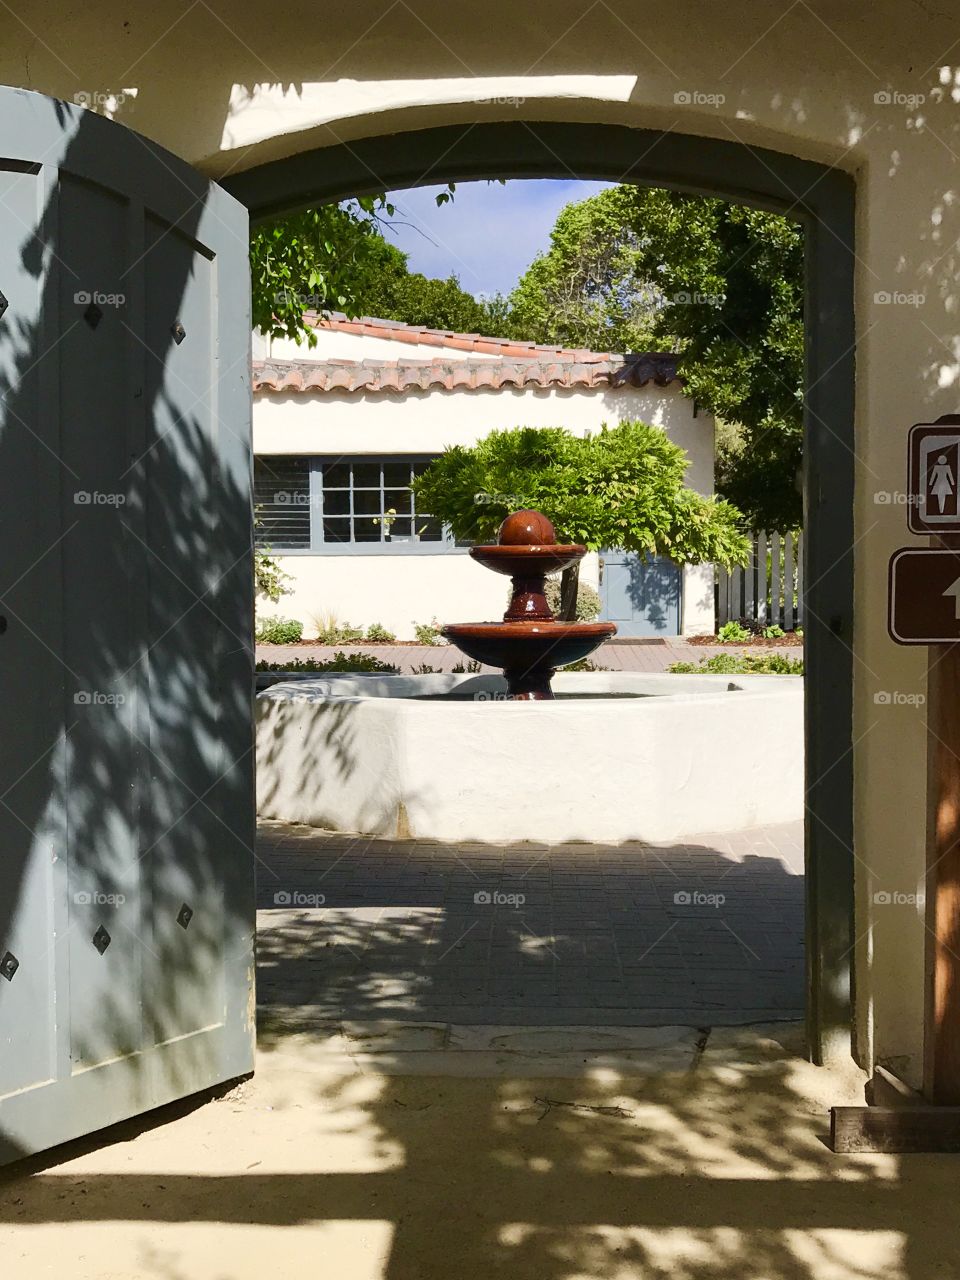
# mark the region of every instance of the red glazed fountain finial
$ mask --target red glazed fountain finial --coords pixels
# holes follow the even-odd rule
[[[508,515],[501,524],[498,534],[498,545],[556,545],[556,535],[552,522],[542,513],[535,510],[521,510]]]

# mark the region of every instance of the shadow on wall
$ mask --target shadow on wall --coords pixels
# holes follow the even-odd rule
[[[3,534],[0,610],[4,618],[0,688],[8,730],[0,736],[0,950],[17,961],[0,986],[0,1129],[0,1162],[16,1159],[22,1147],[3,1121],[33,1088],[32,1104],[72,1133],[209,1083],[228,1055],[220,1028],[234,994],[226,989],[249,955],[252,896],[250,525],[244,417],[225,422],[231,373],[243,387],[247,345],[230,352],[244,325],[244,281],[231,285],[215,275],[226,234],[217,228],[211,250],[203,182],[129,131],[53,100],[2,90],[13,155],[31,135],[45,167],[0,162],[4,234],[0,248],[0,284],[9,303],[0,325],[0,518]],[[238,315],[215,362],[218,305],[236,287]],[[92,1104],[88,1072],[84,1105],[73,1090],[78,1071],[100,1065],[104,1089]],[[59,156],[60,184],[48,177]]]

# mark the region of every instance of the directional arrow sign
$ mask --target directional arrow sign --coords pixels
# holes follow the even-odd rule
[[[889,565],[889,604],[888,625],[891,638],[897,643],[911,645],[960,643],[960,549],[904,548],[894,552]]]
[[[953,599],[955,614],[956,619],[960,620],[960,576],[942,594]]]

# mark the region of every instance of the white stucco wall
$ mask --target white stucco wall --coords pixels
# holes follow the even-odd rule
[[[638,418],[661,427],[689,456],[688,484],[703,493],[713,492],[714,423],[711,415],[698,414],[677,383],[667,387],[576,389],[446,391],[442,388],[393,394],[257,392],[254,398],[253,425],[255,453],[339,456],[370,454],[437,453],[454,444],[472,445],[492,429],[519,426],[562,426],[579,434],[598,431],[603,424]],[[358,626],[379,622],[403,639],[413,639],[415,622],[497,619],[505,610],[505,580],[476,566],[465,554],[411,555],[385,553],[381,555],[278,555],[292,591],[277,606],[263,605],[261,615],[294,617],[304,623],[306,636],[315,635],[314,615],[327,611]],[[687,635],[714,630],[712,571],[707,565],[683,569],[680,628]],[[597,559],[591,555],[582,567],[583,581],[597,586]],[[353,345],[350,359],[364,349],[365,339]]]
[[[799,678],[560,673],[552,680],[556,701],[512,702],[504,700],[505,681],[494,676],[335,677],[276,684],[256,699],[258,754],[258,813],[267,818],[365,834],[451,841],[672,841],[695,836],[710,826],[717,832],[795,820],[803,814],[803,685]],[[547,741],[559,759],[578,760],[575,778],[563,770],[543,770],[531,805],[529,776],[515,762],[539,758]],[[732,737],[752,743],[748,760],[725,748]],[[577,700],[576,693],[604,694],[602,717],[593,698]],[[422,698],[452,693],[463,700],[440,702]]]
[[[839,167],[856,176],[858,209],[855,593],[855,726],[856,1004],[861,1057],[891,1060],[916,1079],[922,1054],[924,924],[916,911],[873,904],[876,890],[913,892],[924,866],[926,722],[923,712],[905,704],[874,702],[879,691],[926,692],[926,654],[892,645],[885,626],[886,564],[893,549],[907,541],[902,505],[876,505],[875,493],[903,491],[907,426],[956,410],[960,365],[960,209],[957,27],[951,7],[877,0],[871,5],[750,0],[735,6],[676,0],[666,20],[634,32],[630,18],[602,5],[585,13],[581,0],[531,0],[523,7],[494,0],[474,10],[435,0],[387,8],[362,0],[338,10],[335,22],[316,21],[316,6],[291,0],[265,17],[255,0],[235,0],[226,19],[202,4],[185,10],[180,0],[158,0],[140,11],[114,0],[70,9],[57,0],[32,0],[29,22],[8,22],[0,52],[0,80],[63,97],[135,89],[112,114],[216,176],[309,149],[417,128],[495,120],[597,122],[706,136],[774,149]],[[874,301],[877,292],[922,295],[920,306]]]

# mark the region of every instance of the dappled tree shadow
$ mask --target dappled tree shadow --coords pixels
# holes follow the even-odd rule
[[[221,194],[207,207],[203,181],[137,136],[60,102],[10,93],[11,125],[43,151],[44,167],[0,164],[15,229],[1,251],[0,284],[10,304],[0,325],[0,515],[5,533],[0,608],[6,623],[0,684],[9,731],[0,739],[0,954],[13,955],[0,990],[0,1161],[147,1107],[249,1068],[252,875],[251,602],[246,283],[219,269],[218,253],[235,249]],[[223,364],[214,358],[218,322]]]

